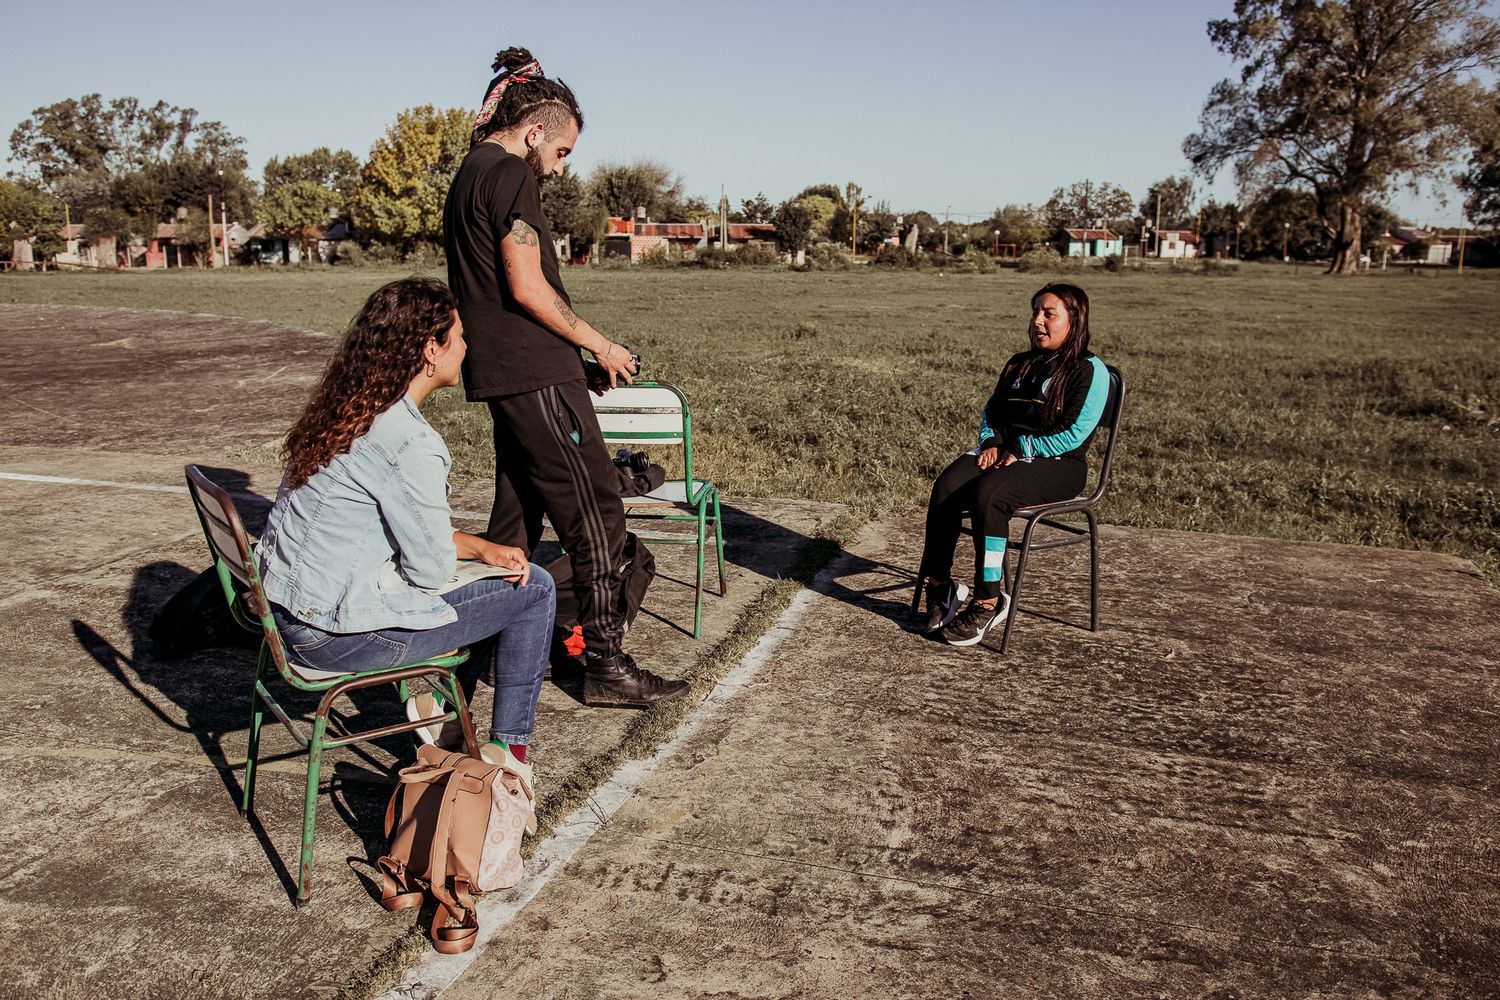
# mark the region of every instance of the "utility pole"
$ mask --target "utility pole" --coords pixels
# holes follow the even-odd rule
[[[212,194],[207,194],[207,223],[209,240],[208,245],[208,268],[213,268],[217,266],[218,254],[214,244],[213,226],[214,222],[214,207]]]
[[[227,269],[230,265],[230,260],[227,223],[227,203],[221,199],[220,205],[221,221],[221,228],[223,251],[223,266]]]
[[[1153,231],[1155,238],[1158,242],[1158,248],[1159,248],[1161,216],[1161,194],[1158,187],[1155,200],[1155,219]]]
[[[1464,258],[1466,238],[1466,212],[1461,217],[1458,253],[1458,273],[1462,275],[1464,267]]]
[[[946,257],[949,249],[949,217],[951,213],[951,205],[945,209],[944,228],[944,237],[943,252]]]

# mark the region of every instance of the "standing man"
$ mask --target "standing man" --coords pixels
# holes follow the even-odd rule
[[[456,295],[470,350],[463,364],[467,399],[486,403],[492,416],[496,457],[495,499],[486,538],[531,552],[539,539],[544,512],[571,557],[585,647],[584,701],[589,705],[640,707],[686,695],[687,681],[668,681],[638,667],[620,647],[625,625],[617,602],[624,569],[625,520],[615,472],[590,403],[580,349],[591,351],[611,386],[636,374],[629,350],[605,337],[572,311],[539,197],[539,179],[562,173],[582,126],[582,115],[572,91],[560,81],[548,79],[527,49],[511,48],[497,55],[492,79],[474,125],[471,148],[452,182],[443,213],[450,286]]]

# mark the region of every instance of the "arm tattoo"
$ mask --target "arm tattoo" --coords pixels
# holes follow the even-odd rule
[[[555,299],[554,305],[570,329],[576,329],[579,318],[562,298],[559,297]]]
[[[523,220],[517,218],[512,225],[511,232],[517,244],[521,246],[539,246],[539,239],[537,231]]]

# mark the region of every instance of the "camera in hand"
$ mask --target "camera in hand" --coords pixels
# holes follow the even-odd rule
[[[608,389],[610,385],[609,373],[595,360],[584,360],[583,364],[588,388],[592,390]],[[641,370],[641,355],[631,352],[629,356],[633,364],[632,377],[638,377]],[[621,345],[628,351],[628,346]]]

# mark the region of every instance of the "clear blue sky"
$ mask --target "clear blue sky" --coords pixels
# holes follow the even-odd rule
[[[778,201],[813,183],[857,181],[871,201],[885,200],[896,210],[987,214],[1001,203],[1044,201],[1055,187],[1086,179],[1118,183],[1139,199],[1153,180],[1188,169],[1180,151],[1211,85],[1233,69],[1206,41],[1206,21],[1229,13],[1233,0],[1060,0],[1046,4],[1009,0],[906,3],[829,0],[489,2],[267,2],[231,7],[169,0],[143,5],[74,0],[66,5],[15,3],[5,13],[8,85],[0,91],[0,124],[5,134],[38,106],[91,92],[190,106],[244,138],[255,177],[267,159],[324,145],[365,155],[400,110],[423,103],[472,109],[479,103],[497,49],[523,43],[577,92],[588,122],[574,158],[583,174],[601,160],[658,159],[685,177],[688,191],[716,201],[722,183],[735,203],[760,191]],[[1419,223],[1458,224],[1458,201],[1446,183],[1436,192],[1395,194],[1392,206]],[[1234,187],[1227,172],[1206,192],[1232,200]]]

